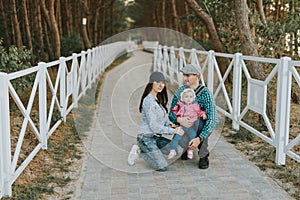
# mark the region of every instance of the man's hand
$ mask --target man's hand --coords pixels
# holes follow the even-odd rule
[[[199,137],[197,137],[193,139],[189,142],[189,147],[191,150],[195,150],[199,145],[201,141]]]
[[[179,118],[178,116],[177,120],[178,118],[177,122],[181,125],[187,128],[190,128],[193,124],[193,123],[190,119],[189,117],[183,117]]]

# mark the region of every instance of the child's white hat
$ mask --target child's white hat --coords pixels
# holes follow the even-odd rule
[[[193,98],[194,100],[196,96],[194,90],[190,88],[187,88],[183,90],[180,95],[180,100],[183,101],[183,94],[187,92],[191,92],[193,94]]]

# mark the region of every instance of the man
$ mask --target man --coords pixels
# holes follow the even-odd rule
[[[184,78],[186,84],[180,87],[176,90],[171,103],[170,110],[172,110],[180,99],[180,95],[183,90],[187,88],[193,88],[196,94],[196,99],[201,109],[205,111],[207,116],[207,119],[204,124],[203,128],[198,127],[197,133],[197,137],[189,141],[184,139],[180,142],[181,146],[185,147],[190,146],[189,148],[193,150],[198,147],[199,151],[199,169],[207,169],[209,166],[209,159],[208,142],[208,138],[217,124],[218,120],[215,103],[211,92],[205,87],[200,84],[200,69],[196,65],[189,64],[180,70],[182,71]],[[172,123],[181,125],[188,128],[192,126],[192,121],[187,117],[177,117],[173,112],[169,112],[169,118]],[[186,160],[187,156],[186,152],[182,154],[181,159]],[[186,133],[183,137],[187,137]]]

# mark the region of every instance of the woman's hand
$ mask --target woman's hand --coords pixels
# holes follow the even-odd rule
[[[178,123],[183,126],[187,128],[190,128],[193,124],[193,122],[191,121],[189,117],[178,117],[177,120]]]
[[[200,137],[197,137],[193,139],[189,142],[189,147],[191,150],[195,150],[199,145],[201,141]]]
[[[184,132],[181,127],[178,127],[174,129],[174,133],[179,135],[182,136],[184,135]]]

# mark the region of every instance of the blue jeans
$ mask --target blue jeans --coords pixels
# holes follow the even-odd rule
[[[141,150],[140,157],[141,157],[154,168],[156,169],[160,169],[164,168],[168,166],[168,164],[163,154],[167,154],[168,150],[164,148],[169,142],[170,144],[170,140],[164,137],[155,135],[152,137],[138,136],[137,139],[137,143]]]
[[[189,128],[188,128],[181,126],[181,127],[184,131],[184,136],[181,136],[175,133],[170,144],[171,147],[169,148],[175,150],[177,147],[179,143],[182,148],[187,148],[189,141],[197,136],[197,130],[202,130],[203,127],[205,122],[201,119],[199,119],[194,122],[194,124]]]

